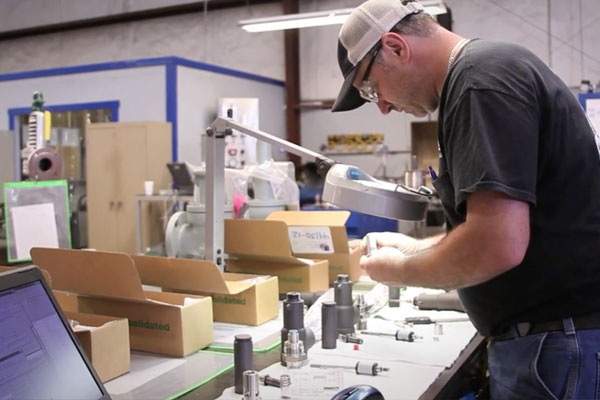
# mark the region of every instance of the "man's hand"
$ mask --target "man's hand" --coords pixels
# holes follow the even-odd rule
[[[401,264],[406,255],[396,247],[381,247],[369,256],[362,256],[360,260],[360,267],[374,280],[386,284],[392,284],[401,285]]]
[[[393,247],[408,255],[416,254],[419,250],[419,244],[418,240],[404,234],[392,232],[373,232],[368,234],[369,236],[373,238],[377,244],[377,248],[388,247]],[[358,240],[353,240],[348,243],[351,250],[358,247],[361,249],[361,254],[366,255],[367,251],[366,235],[365,238]]]

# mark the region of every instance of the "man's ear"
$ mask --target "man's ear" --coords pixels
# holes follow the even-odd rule
[[[382,36],[382,47],[388,51],[390,51],[395,55],[399,57],[404,61],[410,58],[410,48],[407,42],[402,35],[392,32],[388,32]]]

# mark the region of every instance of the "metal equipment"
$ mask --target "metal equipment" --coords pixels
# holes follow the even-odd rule
[[[224,159],[225,137],[231,135],[236,130],[283,149],[293,154],[316,161],[318,173],[326,178],[322,200],[353,210],[382,217],[412,220],[422,220],[426,215],[428,200],[433,192],[425,187],[414,190],[403,185],[380,181],[364,173],[356,167],[340,164],[320,154],[259,130],[250,128],[229,118],[218,117],[207,130],[207,158],[206,163],[207,167],[206,232],[205,258],[215,262],[223,271],[223,245],[224,231],[223,213],[224,195],[223,191],[224,173]]]
[[[416,332],[406,329],[398,329],[395,333],[379,332],[365,331],[361,331],[361,334],[380,336],[390,336],[395,338],[395,340],[400,341],[413,342],[417,339],[422,338],[414,333]]]
[[[377,362],[358,361],[355,366],[326,365],[322,364],[310,364],[311,367],[318,368],[332,368],[351,369],[355,370],[357,375],[368,375],[375,376],[382,372],[386,372],[390,369],[379,366]]]
[[[364,296],[362,293],[358,295],[357,301],[357,305],[359,316],[359,320],[356,325],[356,329],[359,330],[366,330],[367,328],[367,320],[368,322],[367,315],[368,306],[366,303]]]
[[[350,281],[347,274],[339,274],[336,281],[333,283],[334,289],[334,297],[336,305],[337,315],[338,334],[347,334],[355,332],[354,325],[354,309],[352,297],[352,281]]]
[[[295,330],[299,336],[299,340],[303,342],[303,346],[307,351],[314,343],[315,339],[312,330],[304,327],[304,303],[298,292],[289,292],[283,303],[283,315],[284,325],[281,331],[281,343],[284,344],[288,338],[290,330]],[[285,349],[282,345],[281,364],[285,366]]]
[[[259,391],[259,375],[257,371],[252,370],[248,370],[243,373],[243,400],[260,400]]]
[[[436,310],[440,311],[447,310],[462,312],[464,312],[464,309],[459,297],[457,291],[448,291],[450,292],[435,294],[428,294],[424,293],[420,294],[413,299],[413,304],[421,310]]]
[[[388,293],[389,297],[388,302],[390,308],[396,308],[400,306],[400,287],[394,286],[389,286],[388,289]]]
[[[340,334],[339,337],[343,342],[348,343],[361,344],[363,343],[363,339],[357,337],[352,334]]]
[[[60,178],[62,171],[62,157],[53,149],[45,146],[45,139],[49,139],[49,135],[45,138],[44,131],[49,132],[49,124],[46,128],[46,116],[43,110],[44,101],[42,92],[36,91],[33,95],[32,111],[29,116],[28,123],[28,136],[26,146],[21,150],[22,168],[22,177],[32,180],[54,180]]]
[[[280,388],[281,386],[281,381],[278,379],[274,378],[269,375],[265,375],[263,376],[259,376],[259,383],[265,386],[270,386]]]
[[[449,322],[462,322],[469,321],[469,318],[465,317],[447,318],[440,318],[432,319],[427,316],[418,316],[414,317],[407,317],[403,320],[399,321],[407,324],[420,325],[440,323]]]
[[[288,368],[300,368],[305,365],[306,365],[308,361],[303,342],[300,340],[298,330],[293,329],[288,332],[288,338],[285,342],[283,348],[283,360]]]
[[[235,336],[234,345],[234,371],[235,393],[239,394],[243,394],[243,375],[245,371],[252,370],[253,354],[253,345],[251,336],[246,334],[240,334]]]
[[[322,305],[321,315],[322,317],[322,348],[327,349],[335,349],[337,344],[337,313],[336,306],[335,302],[323,302]]]

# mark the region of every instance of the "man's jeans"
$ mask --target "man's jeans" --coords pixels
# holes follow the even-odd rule
[[[585,400],[600,399],[600,329],[575,330],[571,318],[563,320],[565,331],[554,331],[535,334],[511,340],[492,342],[489,352],[488,367],[490,374],[490,397],[495,400],[520,399],[580,399]]]

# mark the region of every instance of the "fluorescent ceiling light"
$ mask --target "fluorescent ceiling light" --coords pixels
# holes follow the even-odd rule
[[[311,27],[341,24],[343,24],[354,8],[341,9],[326,11],[295,14],[289,14],[271,17],[243,20],[238,23],[243,29],[249,32],[260,32]],[[426,12],[433,16],[446,13],[447,9],[443,2],[436,0],[430,1],[421,1],[424,7]]]
[[[353,10],[352,8],[327,11],[285,15],[272,17],[244,20],[239,22],[243,29],[249,32],[260,32],[310,27],[343,24]]]

